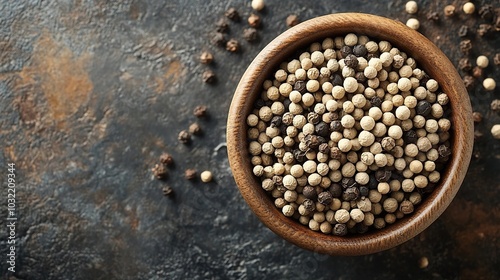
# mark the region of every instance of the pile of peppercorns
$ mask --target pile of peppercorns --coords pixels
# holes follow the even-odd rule
[[[407,215],[411,214],[427,193],[433,191],[451,154],[448,96],[440,91],[438,83],[417,66],[417,62],[406,54],[386,41],[375,42],[366,36],[350,33],[344,37],[328,38],[313,44],[299,56],[281,64],[272,78],[264,82],[261,96],[255,101],[254,108],[247,118],[249,149],[254,174],[261,179],[263,189],[271,195],[275,204],[285,216],[292,217],[315,231],[342,236],[351,233],[365,233],[371,228],[380,229]]]

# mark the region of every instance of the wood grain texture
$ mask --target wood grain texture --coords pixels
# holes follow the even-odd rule
[[[391,248],[411,239],[426,228],[439,217],[448,206],[458,191],[466,173],[471,158],[473,143],[473,134],[472,111],[467,92],[459,75],[452,64],[439,48],[422,35],[399,22],[373,15],[356,13],[342,13],[323,16],[304,22],[290,29],[279,36],[264,48],[246,70],[235,92],[229,111],[227,129],[227,142],[229,162],[236,182],[244,199],[262,222],[274,232],[295,245],[317,252],[334,255],[359,255],[373,253]],[[344,35],[350,32],[367,35],[372,39],[387,40],[416,60],[420,68],[437,80],[443,92],[447,93],[450,99],[453,126],[452,135],[454,153],[447,168],[442,175],[441,184],[416,209],[413,214],[381,230],[362,235],[341,237],[314,232],[295,221],[286,217],[275,207],[273,202],[262,188],[257,178],[253,175],[247,146],[246,131],[246,117],[252,109],[253,103],[259,94],[263,81],[278,67],[279,63],[290,57],[295,51],[323,38]]]

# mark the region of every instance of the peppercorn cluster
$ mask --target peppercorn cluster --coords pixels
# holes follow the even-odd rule
[[[386,41],[375,42],[366,36],[349,33],[343,37],[329,38],[312,44],[297,58],[293,58],[281,64],[272,77],[264,82],[261,96],[256,100],[253,111],[247,116],[248,146],[254,174],[261,179],[262,188],[270,193],[276,205],[285,216],[292,217],[315,231],[342,236],[351,233],[364,233],[372,228],[380,229],[411,213],[427,194],[432,191],[440,180],[442,170],[451,155],[448,96],[440,90],[438,83],[417,66],[417,61]]]

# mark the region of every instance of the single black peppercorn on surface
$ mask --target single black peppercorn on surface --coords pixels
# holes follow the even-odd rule
[[[254,174],[261,179],[262,185],[285,215],[316,231],[341,236],[352,234],[360,234],[383,228],[414,212],[425,196],[437,187],[446,162],[453,154],[450,141],[451,122],[448,118],[449,112],[447,95],[440,90],[437,81],[428,76],[415,60],[387,41],[374,41],[366,36],[350,33],[343,37],[327,38],[320,42],[314,43],[298,57],[294,57],[282,64],[264,84],[261,96],[257,99],[253,111],[247,116],[248,134],[248,145]],[[462,47],[467,52],[468,46],[466,41]]]

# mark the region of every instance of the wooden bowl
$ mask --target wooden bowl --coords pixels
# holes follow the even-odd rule
[[[472,153],[473,141],[473,125],[471,104],[462,80],[454,66],[442,52],[430,41],[422,35],[399,22],[374,15],[355,13],[342,13],[318,17],[302,23],[288,30],[276,38],[260,52],[245,72],[235,92],[229,111],[227,127],[227,146],[230,165],[236,182],[243,197],[253,211],[265,225],[277,234],[293,244],[312,251],[334,255],[358,255],[374,253],[394,247],[412,238],[421,232],[439,217],[449,205],[459,189],[466,174]],[[452,113],[451,119],[453,126],[451,134],[453,152],[448,165],[442,174],[439,186],[417,206],[414,213],[381,230],[372,230],[365,234],[342,237],[315,232],[293,219],[284,216],[280,210],[276,208],[273,201],[261,186],[260,179],[253,175],[248,148],[246,117],[251,112],[254,102],[261,92],[263,82],[278,68],[279,64],[287,59],[297,51],[314,42],[322,41],[326,37],[343,36],[350,32],[366,35],[372,39],[386,40],[415,59],[420,68],[424,70],[439,83],[442,91],[448,94]]]

